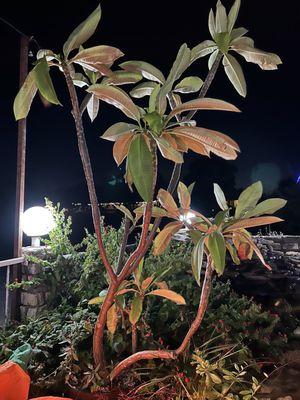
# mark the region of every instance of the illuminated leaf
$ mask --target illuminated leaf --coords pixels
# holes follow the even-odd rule
[[[194,61],[207,55],[212,53],[213,52],[218,49],[216,44],[214,41],[210,40],[207,40],[200,43],[200,44],[194,47],[191,51],[191,62],[195,62]]]
[[[247,33],[248,33],[248,30],[246,28],[240,27],[242,28],[237,28],[232,30],[230,37],[231,40],[234,40],[243,36]]]
[[[21,118],[26,118],[30,110],[31,105],[34,97],[37,91],[37,87],[34,80],[33,76],[33,72],[31,71],[27,76],[25,80],[14,101],[14,107],[13,105],[15,118],[17,120],[23,119]]]
[[[111,335],[115,335],[114,334],[116,330],[118,321],[117,308],[115,302],[110,308],[108,311],[107,316],[107,320],[106,322],[108,330]]]
[[[235,0],[235,1],[229,13],[228,18],[228,31],[230,34],[235,24],[239,13],[241,1],[239,0]]]
[[[262,195],[263,191],[263,189],[261,181],[259,181],[251,185],[242,192],[239,197],[237,202],[237,206],[235,212],[235,218],[239,218],[243,216],[247,211],[251,211],[257,204]]]
[[[228,23],[226,10],[224,6],[222,4],[220,0],[218,0],[216,8],[216,19],[215,17],[216,25],[216,29],[217,33],[227,32]]]
[[[193,274],[198,285],[200,286],[201,272],[203,262],[204,246],[204,241],[206,237],[205,235],[202,235],[195,246],[192,252],[191,262]]]
[[[155,206],[153,206],[152,209],[152,216],[156,218],[157,217],[163,217],[167,216],[167,212],[165,210]],[[144,212],[146,206],[144,204],[133,211],[137,214],[136,215],[140,217],[141,216],[145,213]]]
[[[175,87],[173,91],[175,92],[182,93],[192,93],[197,92],[200,90],[204,83],[202,79],[196,76],[191,76],[185,78],[178,83]]]
[[[177,221],[169,223],[163,229],[156,237],[154,241],[153,252],[154,255],[159,255],[163,253],[165,251],[169,244],[174,234],[178,232],[182,227],[183,226],[182,222]]]
[[[225,195],[220,186],[216,183],[214,183],[214,194],[216,199],[219,206],[222,210],[228,210],[228,207]]]
[[[169,215],[175,217],[175,218],[179,216],[179,210],[171,194],[167,191],[163,189],[160,189],[157,196],[158,201],[159,201],[163,208],[165,208],[168,212]]]
[[[155,138],[157,145],[163,157],[176,163],[183,163],[183,157],[181,153],[180,153],[171,146],[167,140],[162,137],[159,137]]]
[[[87,105],[87,109],[90,119],[92,123],[97,116],[99,111],[99,100],[93,95],[92,95]]]
[[[116,71],[108,77],[104,78],[102,82],[103,84],[112,85],[119,85],[134,84],[138,82],[142,79],[142,75],[140,73],[123,71]]]
[[[222,234],[218,231],[214,231],[209,235],[208,240],[207,246],[211,255],[214,267],[218,275],[222,275],[224,271],[225,267],[226,251],[226,247],[225,240]]]
[[[143,76],[144,78],[149,80],[151,81],[155,81],[160,83],[164,83],[165,79],[161,71],[152,65],[146,62],[133,60],[134,61],[127,61],[121,64],[120,65],[121,68],[127,71],[136,72],[140,72]]]
[[[130,95],[135,98],[141,98],[146,96],[150,96],[152,92],[157,86],[158,85],[154,82],[144,82],[136,86],[130,91]]]
[[[113,148],[113,156],[118,166],[123,162],[126,157],[128,153],[131,142],[133,137],[133,133],[124,133],[120,138],[115,141]]]
[[[223,63],[226,74],[236,90],[241,96],[246,97],[247,91],[247,87],[245,79],[242,68],[241,67],[237,60],[231,55],[230,54],[226,54],[223,58]]]
[[[213,65],[216,60],[217,57],[219,53],[219,49],[215,50],[210,56],[208,62],[208,68],[210,71]]]
[[[163,297],[174,302],[179,305],[186,305],[185,299],[179,294],[171,290],[165,289],[157,289],[148,293],[147,295],[153,295]]]
[[[99,45],[101,46],[97,46],[81,50],[76,55],[70,62],[73,62],[93,71],[98,71],[102,73],[103,69],[103,65],[109,68],[114,62],[116,60],[124,55],[119,49],[111,46]]]
[[[120,122],[113,125],[105,131],[105,133],[100,137],[102,138],[111,141],[115,141],[117,140],[125,134],[132,132],[137,129],[140,129],[137,125],[125,123],[124,122]]]
[[[139,320],[142,313],[143,305],[143,297],[139,296],[141,295],[135,295],[137,296],[133,299],[129,316],[130,323],[133,325],[135,325]]]
[[[216,30],[216,26],[214,13],[212,9],[211,9],[209,13],[208,24],[209,30],[212,37],[213,38],[214,38],[217,32]]]
[[[188,189],[184,183],[180,182],[179,181],[177,190],[179,202],[183,210],[189,210],[191,205],[191,197]]]
[[[232,247],[230,243],[226,242],[226,247],[233,261],[236,265],[240,265],[240,258],[239,258],[236,250],[233,246]]]
[[[258,216],[266,214],[272,214],[274,213],[285,206],[287,202],[286,200],[279,198],[272,198],[274,199],[269,199],[262,202],[258,204],[257,205],[252,211],[247,212],[245,216],[248,218],[255,216]]]
[[[232,49],[245,58],[247,62],[255,63],[255,64],[259,65],[261,69],[266,70],[274,70],[278,69],[278,65],[283,64],[279,56],[273,53],[269,53],[250,46],[234,44],[232,47]]]
[[[153,281],[154,279],[154,277],[152,276],[148,277],[141,283],[141,289],[144,291],[146,291]]]
[[[242,228],[248,228],[262,226],[282,222],[283,220],[277,217],[265,216],[267,217],[260,217],[245,219],[239,221],[231,225],[227,228],[224,231],[224,232],[236,230]]]
[[[49,67],[45,57],[40,59],[32,71],[34,81],[39,91],[44,98],[51,103],[56,105],[60,104],[55,91],[49,72]]]
[[[128,208],[121,204],[117,205],[119,204],[114,203],[114,207],[120,211],[129,219],[133,222],[134,220],[134,218],[132,214]]]

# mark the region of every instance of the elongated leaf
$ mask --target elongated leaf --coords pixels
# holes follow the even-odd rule
[[[234,47],[235,45],[240,46],[248,46],[254,48],[254,41],[250,37],[244,36],[242,37],[240,37],[232,41],[230,44],[231,47]]]
[[[90,119],[92,123],[97,116],[99,111],[99,102],[98,98],[95,97],[95,95],[92,95],[87,105],[87,109]]]
[[[120,122],[113,125],[105,131],[105,133],[100,137],[102,138],[111,141],[115,141],[119,139],[120,137],[129,132],[133,132],[134,130],[139,128],[137,125],[125,123],[124,122]]]
[[[208,68],[210,71],[214,63],[215,62],[219,52],[219,49],[215,50],[210,56],[208,62]]]
[[[234,40],[245,35],[249,31],[245,28],[241,27],[239,28],[233,29],[230,36],[231,40]]]
[[[104,302],[105,296],[100,296],[93,298],[91,300],[90,299],[88,303],[89,305],[93,305],[102,304]]]
[[[157,289],[148,293],[147,295],[153,295],[163,297],[174,302],[179,305],[186,305],[185,299],[179,294],[171,290],[165,289]]]
[[[168,121],[174,116],[186,111],[197,110],[217,110],[221,111],[240,112],[238,108],[231,104],[225,101],[217,99],[209,98],[198,98],[200,99],[195,99],[188,102],[184,103],[178,107],[174,108],[168,116],[166,121]]]
[[[235,213],[235,218],[239,218],[243,216],[247,211],[251,211],[257,204],[262,195],[263,191],[263,189],[261,181],[258,181],[251,185],[242,192],[239,197],[237,203],[237,205]]]
[[[14,101],[14,105],[13,106],[15,118],[17,120],[24,118],[26,118],[30,110],[33,99],[35,96],[37,91],[37,87],[34,79],[32,70],[27,76]]]
[[[171,194],[167,191],[163,189],[160,189],[157,196],[158,201],[159,201],[163,208],[165,208],[170,216],[175,218],[179,216],[179,210]]]
[[[225,267],[226,253],[226,247],[225,240],[223,236],[219,231],[215,231],[209,235],[208,241],[207,245],[211,256],[212,258],[214,267],[218,275],[222,275],[224,271]]]
[[[95,71],[103,72],[103,66],[110,67],[116,60],[124,55],[119,49],[109,46],[101,45],[81,50],[77,53],[75,57],[72,58],[70,62],[76,63],[88,69]]]
[[[253,250],[256,254],[263,265],[269,270],[273,269],[266,263],[266,262],[261,252],[257,246],[250,237],[246,234],[240,231],[238,231],[238,235],[248,243]]]
[[[283,220],[277,217],[265,216],[267,217],[258,217],[246,219],[241,220],[231,225],[223,231],[225,232],[236,230],[243,228],[245,229],[248,228],[262,226],[268,225],[276,223],[282,222]]]
[[[178,83],[175,87],[173,91],[175,92],[182,93],[194,93],[199,91],[203,85],[203,83],[204,83],[202,79],[196,76],[191,76],[185,78]]]
[[[149,99],[149,103],[148,112],[150,113],[154,113],[156,109],[156,106],[157,98],[159,94],[161,86],[158,84],[157,83],[150,95]],[[161,118],[162,125],[163,125],[163,119]]]
[[[110,308],[107,314],[107,322],[106,322],[108,330],[112,336],[115,332],[117,327],[118,319],[116,304],[114,303]]]
[[[236,90],[241,96],[246,97],[247,91],[247,87],[245,79],[242,68],[241,67],[237,60],[231,55],[230,54],[226,54],[223,58],[223,63],[225,71],[226,74],[230,81],[233,85]]]
[[[286,200],[279,198],[272,198],[274,199],[269,199],[262,202],[258,204],[257,205],[252,211],[247,212],[245,216],[248,218],[255,216],[257,217],[258,216],[266,214],[273,214],[277,211],[285,206],[287,202]]]
[[[191,198],[190,193],[187,187],[183,182],[180,182],[179,181],[177,190],[178,196],[179,201],[182,208],[182,209],[186,210],[189,210],[191,205]]]
[[[193,62],[200,58],[201,58],[213,52],[218,49],[218,48],[215,42],[211,40],[207,40],[202,42],[196,46],[191,50],[191,62]]]
[[[169,144],[167,140],[162,137],[156,137],[155,139],[158,147],[163,157],[176,163],[183,163],[183,157],[181,153],[180,153],[176,150]]]
[[[169,223],[165,226],[161,232],[159,232],[154,241],[153,252],[153,254],[157,256],[161,254],[165,251],[169,244],[171,240],[173,235],[179,231],[182,227],[183,226],[182,222],[177,221]]]
[[[40,59],[37,64],[32,71],[34,81],[39,91],[44,98],[51,103],[56,105],[60,104],[55,91],[49,72],[49,67],[45,57]]]
[[[225,195],[220,186],[216,183],[214,183],[214,194],[218,204],[221,209],[225,211],[226,210],[228,210],[228,207]]]
[[[204,246],[205,235],[202,235],[202,236],[195,246],[192,252],[192,256],[191,260],[192,270],[196,281],[199,286],[200,286],[201,272],[203,262]]]
[[[155,277],[152,276],[148,277],[144,280],[143,281],[141,284],[141,289],[144,291],[146,291],[151,284],[154,280],[154,278]]]
[[[232,246],[231,245],[230,243],[226,242],[226,247],[233,261],[236,265],[240,265],[241,262],[239,257],[238,256],[236,249]]]
[[[165,210],[155,206],[153,206],[152,209],[152,216],[156,218],[157,217],[163,217],[167,216],[167,212]],[[134,210],[135,214],[139,217],[143,215],[144,214],[145,206],[146,205],[142,205]]]
[[[220,0],[218,0],[216,8],[216,29],[217,33],[227,32],[228,23],[226,10]]]
[[[113,156],[118,166],[123,162],[126,157],[128,153],[131,142],[134,135],[134,134],[129,132],[124,134],[118,139],[115,142],[113,148]]]
[[[143,61],[132,60],[134,61],[127,61],[121,64],[120,65],[121,68],[127,71],[136,72],[140,72],[143,76],[144,78],[149,80],[158,82],[162,84],[166,81],[161,71],[157,68],[151,64]]]
[[[158,85],[154,82],[143,82],[135,87],[130,91],[130,95],[135,98],[141,98],[146,96],[150,96],[153,91],[157,86]]]
[[[228,18],[228,32],[231,33],[235,24],[239,13],[241,2],[240,0],[235,0],[235,1],[229,13]]]
[[[97,27],[101,17],[101,9],[99,5],[90,16],[77,27],[70,35],[68,39],[65,43],[63,47],[64,56],[68,57],[69,53],[74,49],[78,48],[90,38],[94,33]]]
[[[142,313],[143,307],[143,298],[140,296],[138,295],[133,299],[129,316],[130,323],[133,325],[135,325],[139,320]]]
[[[134,84],[138,82],[143,78],[141,74],[140,73],[124,71],[115,71],[110,77],[104,78],[102,82],[103,84],[114,85],[119,85]]]
[[[119,204],[114,203],[114,207],[118,209],[120,211],[128,218],[133,222],[134,220],[134,218],[132,214],[128,208],[121,204],[117,205]]]
[[[259,65],[261,69],[266,70],[274,70],[278,69],[278,65],[283,64],[279,56],[273,53],[269,53],[250,46],[245,45],[238,45],[236,44],[232,46],[232,49],[245,58],[247,62],[255,63],[255,64]]]
[[[139,134],[132,141],[129,149],[128,158],[128,165],[134,184],[136,188],[143,200],[147,202],[152,199],[153,170],[152,161],[152,157],[143,135]]]
[[[91,85],[87,90],[89,93],[93,93],[97,98],[106,102],[113,105],[121,110],[125,115],[134,120],[139,121],[140,119],[140,113],[138,108],[132,101],[128,95],[121,89],[116,87],[99,84]]]
[[[209,30],[212,38],[214,38],[217,32],[216,27],[215,18],[213,10],[211,9],[209,13],[208,24]]]

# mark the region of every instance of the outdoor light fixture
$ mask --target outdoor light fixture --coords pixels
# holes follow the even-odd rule
[[[39,206],[35,206],[28,209],[24,212],[21,218],[21,224],[23,232],[28,236],[31,237],[31,247],[40,247],[40,237],[48,234],[55,226],[55,222],[52,214],[50,210],[44,207]]]
[[[186,214],[180,216],[180,220],[183,222],[185,222],[190,225],[192,222],[191,220],[197,216],[195,214],[191,212],[187,212]]]

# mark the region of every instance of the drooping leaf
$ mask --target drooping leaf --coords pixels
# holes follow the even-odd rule
[[[153,254],[157,256],[161,254],[165,251],[169,244],[171,240],[173,235],[179,231],[182,227],[183,226],[182,222],[177,221],[169,223],[165,226],[161,232],[159,232],[154,241],[153,252]]]
[[[130,132],[124,134],[118,139],[115,142],[113,148],[113,156],[118,166],[123,162],[126,157],[128,153],[131,142],[134,135],[134,134]]]
[[[248,33],[248,30],[245,28],[241,27],[239,28],[233,29],[230,36],[231,40],[234,40],[243,36],[247,33]]]
[[[228,18],[228,32],[231,33],[235,24],[239,13],[241,1],[239,0],[235,0],[235,1],[229,13]]]
[[[226,247],[233,261],[236,265],[240,265],[240,258],[239,258],[236,250],[230,243],[226,242]]]
[[[266,214],[273,214],[277,211],[285,206],[287,202],[286,200],[279,198],[275,198],[271,199],[268,199],[258,204],[257,205],[252,211],[247,212],[245,216],[248,218],[255,216],[257,217],[258,216]]]
[[[249,218],[243,219],[231,225],[227,228],[224,231],[224,232],[236,230],[243,228],[245,229],[248,228],[262,226],[268,225],[276,223],[282,222],[283,220],[277,217],[267,216],[263,217],[259,217]]]
[[[81,87],[81,88],[85,86],[89,86],[89,83],[87,78],[81,73],[75,73],[73,77],[72,75],[72,79],[75,86]]]
[[[119,85],[134,84],[138,82],[142,79],[142,75],[140,73],[124,71],[116,71],[108,77],[104,78],[102,82],[103,84],[114,85]]]
[[[100,137],[102,138],[111,141],[115,141],[119,139],[120,137],[129,132],[133,132],[135,130],[139,128],[137,125],[125,123],[124,122],[120,122],[113,125],[105,131],[105,133]]]
[[[173,91],[175,92],[182,93],[194,93],[199,91],[203,85],[203,83],[204,83],[202,79],[196,76],[191,76],[185,78],[178,83],[175,87]]]
[[[208,69],[211,70],[213,65],[215,62],[219,53],[219,49],[218,49],[214,51],[210,56],[208,60]]]
[[[261,181],[258,181],[246,188],[240,195],[237,202],[237,205],[235,213],[235,218],[239,218],[243,216],[247,211],[251,211],[257,204],[262,195],[263,191],[263,189]]]
[[[138,108],[133,102],[129,96],[121,89],[116,87],[105,85],[100,84],[96,84],[91,86],[86,90],[90,93],[93,93],[97,98],[106,102],[113,105],[121,110],[125,115],[134,120],[139,121],[140,119],[140,113]]]
[[[99,111],[99,99],[94,96],[96,95],[92,95],[88,103],[87,104],[87,108],[88,114],[90,118],[90,119],[92,123],[97,116]]]
[[[116,330],[118,321],[117,308],[115,302],[110,308],[108,311],[107,316],[107,320],[106,322],[108,330],[111,335],[115,335],[114,334]]]
[[[169,144],[167,140],[162,137],[156,137],[155,140],[160,151],[163,157],[176,163],[183,163],[183,157],[181,153],[176,150]]]
[[[163,208],[165,208],[170,216],[176,218],[179,216],[179,210],[171,194],[167,191],[163,189],[160,189],[157,196],[158,201],[159,201]]]
[[[166,81],[161,71],[153,65],[143,61],[132,60],[134,61],[127,61],[121,64],[120,65],[121,68],[127,71],[136,72],[140,72],[143,76],[144,78],[149,80],[152,81],[158,82],[162,84]]]
[[[130,312],[129,317],[130,322],[132,325],[136,325],[136,324],[139,320],[142,313],[143,307],[143,297],[139,296],[141,295],[136,295],[133,300],[132,303]]]
[[[191,197],[189,191],[187,187],[183,182],[180,182],[179,181],[177,190],[178,196],[179,201],[182,208],[182,209],[187,210],[189,210],[191,205]]]
[[[216,29],[217,33],[227,32],[228,22],[226,10],[220,0],[218,0],[216,8],[216,19],[215,17],[216,25]]]
[[[134,220],[134,218],[132,214],[128,208],[121,204],[118,204],[114,203],[114,207],[116,208],[120,211],[128,218],[133,222]]]
[[[209,54],[210,54],[216,50],[217,50],[217,46],[215,42],[211,40],[206,40],[195,46],[191,51],[191,62],[193,62],[200,58],[201,58]]]
[[[218,231],[214,231],[209,235],[208,240],[207,246],[209,250],[210,255],[211,255],[214,267],[218,275],[222,275],[224,271],[225,267],[226,253],[226,247],[225,240],[222,234]]]
[[[225,71],[226,74],[232,84],[236,90],[241,96],[246,97],[247,91],[247,87],[243,71],[240,65],[236,59],[231,55],[230,54],[226,54],[223,58],[223,63]]]
[[[178,107],[174,108],[167,117],[167,122],[176,115],[181,114],[182,112],[194,110],[217,110],[221,111],[240,112],[238,108],[231,104],[225,101],[217,99],[209,98],[198,98],[200,99],[195,99],[188,102],[184,103]]]
[[[136,188],[143,200],[147,202],[151,200],[152,198],[153,172],[152,160],[152,156],[143,135],[139,133],[132,141],[129,149],[128,158],[128,167],[133,180],[133,182]]]
[[[232,49],[245,58],[247,62],[255,63],[255,64],[259,65],[261,69],[266,70],[274,70],[278,69],[278,65],[283,64],[279,56],[273,53],[269,53],[250,46],[244,45],[240,45],[236,44],[232,46]]]
[[[150,96],[153,91],[157,86],[157,83],[153,82],[144,82],[136,86],[130,91],[130,95],[135,98],[141,98],[146,96]]]
[[[225,195],[220,186],[216,183],[214,183],[214,194],[216,199],[219,206],[222,210],[228,210],[228,207]]]
[[[107,75],[103,71],[103,66],[109,68],[116,60],[124,55],[119,49],[111,46],[101,45],[81,50],[69,61],[80,65],[85,68],[91,70],[95,72],[99,71],[103,75]]]
[[[55,91],[49,72],[49,67],[45,57],[40,59],[32,71],[34,81],[39,91],[44,98],[51,103],[56,105],[60,104]]]
[[[34,97],[37,91],[37,87],[34,80],[32,70],[27,76],[14,101],[14,106],[13,106],[15,118],[17,121],[23,118],[26,118],[30,110],[31,105]]]
[[[146,291],[154,280],[154,276],[149,276],[151,277],[148,277],[142,281],[141,285],[141,289],[144,291]]]
[[[240,231],[238,231],[238,235],[242,237],[250,246],[256,254],[261,262],[267,269],[271,270],[272,268],[266,262],[261,252],[257,246],[250,237],[246,234]]]
[[[73,50],[78,48],[90,38],[94,33],[97,27],[101,17],[101,9],[99,5],[89,17],[78,26],[70,35],[63,47],[63,51],[66,58],[68,57],[69,53]]]
[[[148,293],[147,295],[153,295],[162,297],[172,301],[179,305],[186,305],[185,299],[179,294],[171,290],[165,289],[157,289]]]
[[[154,206],[152,208],[152,216],[156,218],[157,217],[163,217],[167,216],[167,212],[164,209]],[[135,213],[138,217],[143,215],[144,214],[145,206],[146,205],[142,205],[134,210]]]
[[[192,252],[191,262],[193,274],[198,285],[200,286],[201,272],[203,262],[204,246],[205,235],[202,235],[200,239],[199,239]]]

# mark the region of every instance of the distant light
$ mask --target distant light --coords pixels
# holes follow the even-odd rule
[[[297,179],[297,182],[295,183],[299,184],[300,182],[300,174]]]
[[[187,212],[186,214],[180,216],[180,220],[183,222],[188,222],[186,223],[190,224],[192,223],[192,219],[196,217],[196,215],[195,214],[191,212]]]
[[[24,233],[28,236],[32,238],[32,247],[39,247],[40,243],[40,237],[48,234],[55,226],[55,222],[52,214],[50,210],[43,207],[38,206],[27,209],[23,214],[21,220],[21,226]]]

